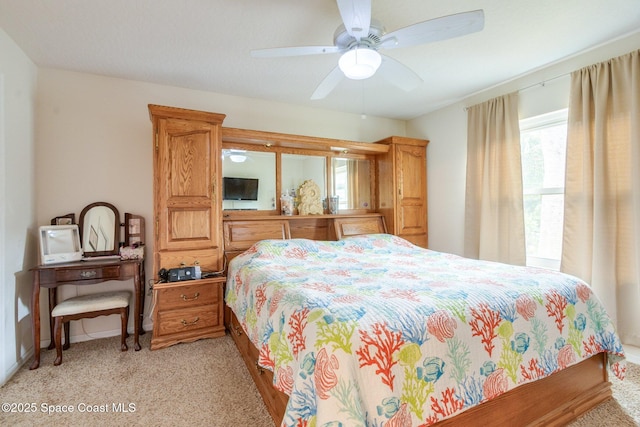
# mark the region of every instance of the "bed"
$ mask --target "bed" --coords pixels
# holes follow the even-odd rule
[[[231,312],[230,331],[242,354],[276,424],[287,426],[387,426],[468,425],[561,425],[611,396],[607,371],[623,379],[625,371],[624,353],[611,321],[589,286],[575,278],[558,272],[473,260],[420,248],[396,236],[375,233],[332,242],[303,239],[259,241],[229,263],[225,300]]]

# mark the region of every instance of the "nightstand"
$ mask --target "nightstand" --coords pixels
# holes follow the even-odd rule
[[[154,326],[150,349],[155,350],[183,342],[191,342],[199,339],[225,336],[225,328],[223,320],[224,313],[223,292],[226,276],[212,278],[155,284],[153,288],[154,305],[153,316]]]

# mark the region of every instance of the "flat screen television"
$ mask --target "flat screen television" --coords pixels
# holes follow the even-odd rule
[[[258,201],[258,178],[245,178],[223,177],[223,200],[235,200]]]
[[[41,264],[48,264],[78,261],[82,259],[83,252],[81,246],[79,234],[79,228],[77,224],[71,225],[59,225],[43,226],[39,227],[39,241],[41,260]]]

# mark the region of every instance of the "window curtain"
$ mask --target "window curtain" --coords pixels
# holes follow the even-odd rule
[[[468,108],[467,165],[465,211],[465,257],[502,262],[518,265],[525,265],[526,261],[520,140],[517,93],[512,93]]]
[[[347,174],[347,183],[348,205],[345,207],[348,209],[353,209],[359,206],[359,200],[356,199],[362,194],[359,190],[359,177],[358,164],[357,160],[351,159],[346,160]]]
[[[617,322],[618,331],[624,344],[640,345],[640,50],[623,56],[576,71],[571,75],[571,90],[569,107],[563,248],[561,267],[562,271],[575,275],[590,283],[595,292],[603,302],[609,313]]]

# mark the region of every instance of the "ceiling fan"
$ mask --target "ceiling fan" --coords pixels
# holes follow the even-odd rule
[[[307,46],[260,49],[251,51],[252,56],[258,58],[279,57],[337,53],[341,54],[337,65],[319,85],[311,96],[312,100],[325,98],[340,82],[344,77],[357,80],[369,78],[377,72],[391,83],[408,92],[423,82],[418,75],[405,65],[388,56],[379,53],[379,50],[406,47],[458,37],[482,30],[484,26],[484,10],[478,10],[449,15],[421,22],[387,33],[380,22],[371,18],[371,0],[336,0],[343,23],[334,32],[334,46]]]

